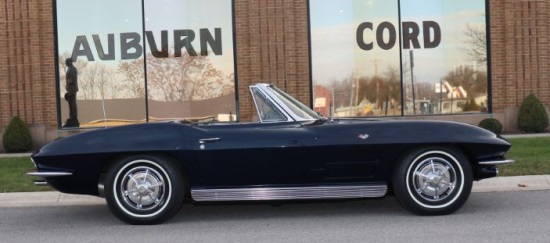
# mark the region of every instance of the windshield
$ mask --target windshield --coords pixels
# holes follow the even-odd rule
[[[286,106],[296,115],[305,120],[316,120],[321,118],[317,113],[294,98],[281,90],[273,86],[270,86],[267,88],[273,91],[272,93],[276,95],[278,99],[282,101],[284,104]]]
[[[268,122],[287,121],[286,117],[275,107],[273,103],[272,103],[256,88],[251,88],[252,93],[253,97],[258,113],[261,122]]]

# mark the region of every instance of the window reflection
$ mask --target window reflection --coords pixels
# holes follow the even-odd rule
[[[310,7],[312,71],[314,98],[314,109],[324,115],[340,117],[421,115],[448,114],[471,112],[486,112],[488,91],[485,13],[485,0],[452,1],[424,0],[365,1],[353,0],[340,1],[332,0],[310,0]]]
[[[405,115],[469,113],[486,112],[488,91],[485,13],[485,1],[479,0],[451,1],[425,0],[401,0],[402,18],[404,22],[417,24],[418,32],[415,36],[416,44],[404,38],[403,65],[403,73],[404,95],[406,103]],[[411,32],[413,28],[403,29],[404,33]],[[406,48],[410,43],[411,48]]]
[[[143,65],[141,49],[142,44],[139,35],[142,29],[141,20],[141,0],[135,0],[107,1],[108,0],[84,1],[58,0],[56,4],[57,10],[57,22],[59,77],[59,94],[61,115],[60,120],[63,128],[80,128],[112,126],[145,122],[145,98]],[[77,87],[68,86],[67,76],[70,72],[66,59],[72,60],[77,73]],[[79,89],[76,93],[76,109],[69,105],[71,89]],[[77,118],[78,124],[73,123],[72,115],[77,111]],[[83,14],[86,13],[99,13],[101,18],[96,14]]]
[[[235,90],[232,35],[232,10],[231,1],[223,0],[214,1],[168,0],[145,0],[146,33],[148,45],[148,52],[146,56],[148,95],[148,112],[151,120],[177,119],[182,120],[213,120],[222,122],[236,120]],[[217,6],[212,9],[212,2]]]
[[[207,120],[228,121],[236,121],[233,50],[232,7],[230,0],[201,1],[187,0],[154,0],[86,1],[56,0],[59,71],[60,127],[65,128],[77,128],[100,127],[123,125],[149,121],[180,120],[203,121]],[[67,59],[72,60],[78,76],[77,92],[70,84],[66,74],[72,69],[65,64]],[[214,1],[216,6],[212,8]],[[145,21],[145,33],[143,26]]]

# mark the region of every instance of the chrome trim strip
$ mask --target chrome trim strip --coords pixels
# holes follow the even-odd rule
[[[48,177],[66,176],[68,176],[72,175],[72,172],[27,172],[29,173],[25,173],[29,176],[33,176]]]
[[[499,165],[510,164],[515,163],[515,160],[509,159],[504,159],[506,160],[502,160],[484,161],[480,161],[479,164],[482,165]]]
[[[39,186],[48,186],[48,183],[44,181],[36,181],[35,180],[34,185]]]
[[[191,189],[192,198],[196,201],[231,201],[254,200],[283,200],[306,199],[319,199],[342,198],[355,198],[382,197],[387,193],[387,184],[375,184],[371,185],[359,185],[337,186],[293,187],[259,188],[241,188],[219,189]]]
[[[214,137],[216,138],[207,138],[199,139],[199,143],[202,144],[209,143],[213,143],[218,141],[222,139],[218,137]]]

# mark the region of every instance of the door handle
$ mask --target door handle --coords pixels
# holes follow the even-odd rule
[[[218,142],[218,141],[222,139],[220,138],[205,138],[203,139],[199,139],[199,143],[201,144],[212,143]]]

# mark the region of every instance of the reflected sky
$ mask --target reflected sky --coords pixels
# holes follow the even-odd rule
[[[91,46],[93,55],[97,59],[97,53],[93,45],[92,34],[99,34],[104,46],[107,51],[107,34],[111,33],[115,33],[115,38],[118,38],[117,34],[124,32],[141,32],[142,28],[142,13],[141,0],[118,0],[114,1],[108,0],[96,0],[92,1],[78,0],[57,0],[57,23],[59,54],[72,52],[76,36],[82,35],[86,35]],[[114,42],[117,47],[117,58],[120,58],[120,53],[118,39]]]
[[[385,21],[392,23],[398,30],[397,17],[397,1],[379,0],[310,0],[310,19],[311,25],[313,78],[315,83],[328,84],[331,80],[345,78],[353,71],[359,74],[375,73],[375,68],[372,63],[376,62],[382,67],[392,65],[399,56],[398,45],[389,50],[383,50],[376,46],[373,50],[365,51],[358,48],[355,38],[357,27],[361,22],[373,22],[375,30],[378,24]],[[414,49],[415,65],[415,78],[421,82],[438,82],[447,73],[459,65],[475,65],[463,54],[464,42],[464,33],[468,25],[484,29],[485,21],[485,0],[477,0],[445,1],[438,0],[401,0],[401,7],[402,21],[410,21],[422,26],[422,21],[435,21],[441,26],[442,43],[434,49]],[[365,36],[366,40],[374,40],[373,31],[367,30]],[[403,50],[403,61],[409,60],[409,50]],[[418,40],[423,43],[422,28]]]
[[[77,36],[84,35],[86,36],[96,61],[100,61],[92,38],[92,34],[99,34],[104,50],[107,51],[107,34],[115,34],[115,43],[116,61],[102,61],[105,65],[116,66],[120,60],[120,33],[135,32],[141,34],[143,30],[142,23],[142,0],[96,0],[92,1],[76,0],[57,0],[57,25],[59,54],[71,53]],[[160,45],[160,34],[161,30],[167,30],[170,49],[173,50],[173,29],[193,29],[196,33],[196,37],[192,43],[196,50],[200,50],[199,28],[207,28],[213,33],[215,28],[222,28],[222,34],[223,56],[211,56],[211,61],[225,72],[233,72],[232,4],[232,0],[208,0],[196,1],[174,0],[145,0],[145,18],[146,30],[153,32],[157,45]],[[85,59],[82,55],[79,59]],[[148,44],[145,49],[149,50]]]

